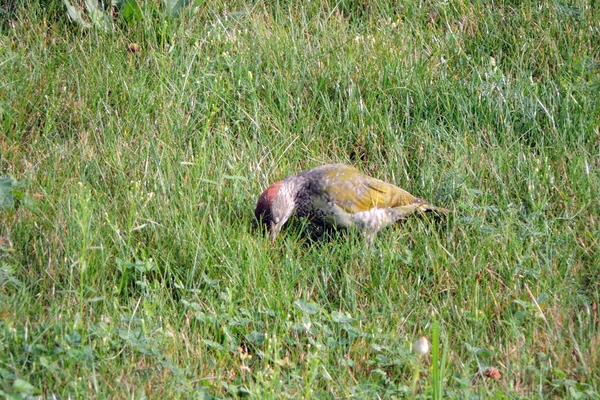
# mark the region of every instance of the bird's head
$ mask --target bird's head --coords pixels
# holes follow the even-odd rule
[[[274,242],[282,227],[293,213],[295,208],[295,202],[294,197],[287,186],[284,181],[280,181],[273,184],[262,193],[258,200],[255,211],[255,215],[259,222],[261,222],[267,227],[272,244]]]

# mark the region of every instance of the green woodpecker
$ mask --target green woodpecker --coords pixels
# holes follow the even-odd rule
[[[310,221],[329,226],[347,228],[358,227],[371,241],[379,230],[413,214],[430,211],[440,214],[449,213],[447,209],[435,207],[423,200],[394,185],[363,174],[356,168],[343,164],[331,164],[317,167],[273,184],[262,193],[258,200],[254,216],[266,226],[273,243],[282,227],[292,215],[307,217]]]

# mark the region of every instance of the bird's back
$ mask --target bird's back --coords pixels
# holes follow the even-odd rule
[[[356,213],[370,210],[374,208],[389,208],[406,206],[414,202],[416,198],[406,191],[394,185],[363,174],[357,169],[351,166],[343,164],[330,164],[315,168],[300,174],[308,183],[308,190],[312,196],[321,196],[334,203],[349,213]]]

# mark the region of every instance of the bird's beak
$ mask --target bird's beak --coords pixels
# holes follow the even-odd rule
[[[269,227],[269,235],[271,240],[271,244],[274,245],[276,238],[278,235],[281,229],[281,225],[273,222],[272,221]]]

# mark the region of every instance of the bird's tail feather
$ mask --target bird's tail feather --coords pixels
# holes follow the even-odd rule
[[[424,200],[420,199],[415,199],[413,202],[407,205],[394,207],[392,208],[393,212],[393,217],[395,221],[403,219],[413,214],[418,213],[432,212],[439,216],[447,214],[450,212],[448,209],[443,208],[434,206]]]
[[[433,206],[433,205],[422,199],[417,198],[410,206],[415,207],[415,211],[420,212],[432,212],[438,215],[442,215],[449,214],[450,210],[440,207]]]
[[[424,207],[420,207],[420,211],[425,212],[433,212],[439,215],[444,214],[449,214],[450,210],[441,207],[437,207],[427,203]]]

